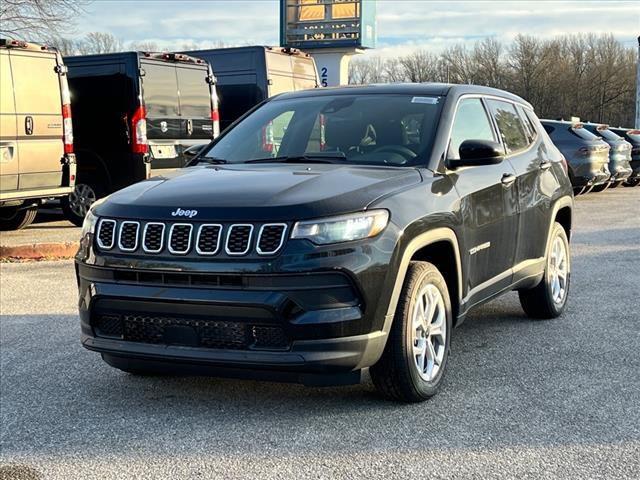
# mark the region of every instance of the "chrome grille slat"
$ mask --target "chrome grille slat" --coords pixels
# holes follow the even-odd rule
[[[146,253],[160,253],[164,246],[164,242],[165,224],[158,222],[149,222],[145,224],[143,232],[143,239],[142,243],[143,249]]]
[[[213,255],[217,254],[220,248],[220,241],[222,234],[222,225],[218,224],[201,224],[196,237],[196,250],[199,255]]]
[[[109,250],[114,247],[116,234],[116,221],[108,219],[101,219],[98,225],[96,238],[98,246],[102,249]]]
[[[260,228],[256,249],[257,253],[261,255],[272,255],[278,252],[284,243],[285,239],[285,234],[287,229],[287,225],[283,223],[276,223],[272,224],[265,224]]]
[[[121,251],[128,252],[132,252],[136,250],[138,246],[139,229],[140,225],[138,221],[123,221],[120,225],[118,240],[118,247]]]
[[[253,231],[253,224],[231,224],[228,229],[225,245],[225,250],[228,255],[237,256],[247,254],[251,247],[251,239]]]
[[[193,224],[181,223],[175,223],[170,226],[168,248],[170,253],[178,255],[185,255],[191,250],[191,239],[193,228]]]

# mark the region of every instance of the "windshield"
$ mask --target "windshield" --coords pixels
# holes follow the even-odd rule
[[[381,94],[369,95],[322,95],[314,97],[273,100],[260,107],[218,140],[198,161],[204,161],[208,159],[222,163],[242,163],[250,161],[325,161],[362,164],[399,166],[425,164],[426,152],[430,150],[442,102],[438,97]]]

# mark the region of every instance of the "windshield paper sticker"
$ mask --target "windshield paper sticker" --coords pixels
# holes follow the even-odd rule
[[[417,103],[434,105],[438,103],[440,98],[436,97],[413,97],[411,103]]]

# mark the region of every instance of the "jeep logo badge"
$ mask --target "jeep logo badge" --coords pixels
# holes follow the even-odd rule
[[[186,217],[191,218],[195,217],[198,213],[198,211],[196,210],[186,210],[179,208],[178,208],[170,214],[174,217]]]
[[[162,133],[166,133],[168,130],[168,125],[166,121],[161,121],[160,124],[160,129]]]

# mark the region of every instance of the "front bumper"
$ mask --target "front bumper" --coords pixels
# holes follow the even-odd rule
[[[388,269],[379,267],[388,264],[392,252],[385,247],[397,232],[390,229],[375,239],[343,245],[319,247],[304,241],[291,241],[278,257],[263,259],[252,258],[210,260],[203,258],[162,258],[140,255],[95,254],[90,236],[84,238],[75,262],[80,296],[79,303],[83,347],[100,353],[109,364],[127,370],[140,368],[227,376],[254,377],[308,383],[353,383],[361,370],[374,364],[382,355],[387,335],[383,332],[391,289],[388,279],[396,276]],[[317,380],[327,375],[333,380]]]

